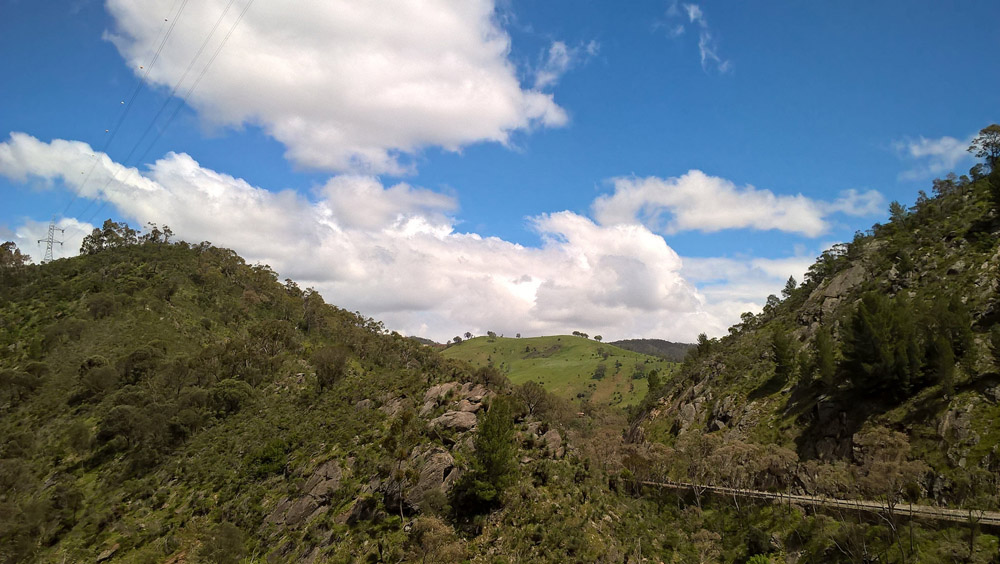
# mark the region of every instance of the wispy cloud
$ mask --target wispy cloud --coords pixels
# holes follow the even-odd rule
[[[668,22],[659,24],[655,27],[666,27],[668,35],[673,38],[678,38],[685,34],[688,25],[698,30],[698,44],[701,66],[707,73],[713,70],[723,74],[729,72],[732,68],[731,61],[722,57],[719,52],[718,42],[713,33],[703,10],[698,4],[680,4],[675,1],[667,8],[666,15]]]
[[[920,137],[916,139],[906,139],[894,142],[893,147],[901,157],[911,163],[911,167],[899,174],[899,178],[903,180],[920,180],[953,171],[960,162],[973,159],[967,149],[975,135],[970,135],[964,141],[950,136],[945,136],[938,138],[930,138]]]
[[[535,74],[534,89],[541,90],[554,86],[562,76],[572,68],[585,63],[599,52],[600,47],[598,42],[593,41],[572,47],[561,41],[552,42]]]

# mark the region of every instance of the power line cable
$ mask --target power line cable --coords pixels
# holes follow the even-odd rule
[[[142,142],[154,126],[159,118],[162,114],[187,76],[194,66],[232,6],[236,0],[230,0],[226,7],[195,54],[184,72],[174,85],[170,92],[166,97],[156,113],[129,152],[122,161],[124,165],[129,161]],[[145,155],[145,153],[137,160],[141,160]]]
[[[150,74],[175,27],[189,0],[183,0],[180,8],[173,17],[169,17],[173,12],[173,8],[168,14],[170,23],[150,61],[145,66],[145,71],[142,76],[137,78],[136,83],[128,102],[122,101],[123,108],[114,127],[106,131],[109,135],[100,151],[96,155],[92,164],[79,188],[74,191],[74,196],[66,206],[61,215],[65,216],[68,211],[81,195],[100,159],[100,153],[107,154],[107,150],[119,131]]]
[[[147,148],[142,154],[138,160],[144,159],[145,157],[176,117],[184,102],[188,100],[201,81],[206,75],[208,71],[255,0],[249,0],[240,13],[214,52],[211,57],[175,108],[155,137]],[[201,52],[218,26],[221,22],[222,17],[220,17],[209,36],[205,41],[195,58],[189,66],[191,68],[194,62]],[[88,223],[108,204],[106,199],[84,223]],[[104,188],[106,189],[113,181],[117,180],[117,173],[113,178],[109,179]],[[126,176],[121,182],[125,183],[130,177],[133,171],[129,170]],[[224,10],[223,15],[228,12],[229,6]],[[179,80],[174,90],[181,84]],[[170,98],[166,99],[169,103]],[[231,1],[230,6],[234,3]],[[183,80],[184,76],[180,79]]]

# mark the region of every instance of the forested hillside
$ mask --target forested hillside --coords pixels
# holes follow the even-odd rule
[[[266,265],[248,265],[233,252],[210,244],[169,243],[169,230],[155,228],[144,234],[110,221],[87,238],[81,257],[30,265],[13,245],[3,245],[0,277],[0,562],[434,562],[491,561],[620,562],[629,557],[695,553],[686,535],[671,531],[680,511],[626,492],[616,478],[620,467],[622,412],[587,402],[572,406],[535,385],[513,386],[500,372],[445,359],[433,349],[385,330],[379,322],[331,306],[316,292],[279,280]]]
[[[629,438],[639,444],[649,442],[665,449],[664,458],[700,459],[701,463],[680,467],[647,469],[677,480],[853,499],[878,499],[887,503],[891,509],[879,519],[849,523],[824,516],[809,517],[803,524],[815,541],[825,537],[827,558],[849,561],[997,561],[997,537],[977,536],[977,510],[996,510],[1000,501],[1000,239],[1000,172],[995,169],[1000,128],[992,125],[977,138],[986,161],[960,177],[953,175],[934,181],[931,196],[921,192],[911,208],[892,202],[889,220],[823,253],[800,284],[791,281],[780,298],[771,295],[762,314],[748,314],[721,339],[701,337],[678,376],[652,392],[634,416]],[[906,502],[969,508],[970,529],[961,540],[954,534],[904,522],[890,507]]]

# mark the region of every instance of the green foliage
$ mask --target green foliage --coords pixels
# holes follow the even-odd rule
[[[983,158],[989,166],[995,169],[997,161],[1000,157],[1000,125],[996,124],[991,124],[981,130],[977,136],[973,140],[968,151],[973,153],[976,157]]]
[[[1000,371],[1000,325],[994,325],[989,332],[989,346],[992,358],[993,365],[995,370]]]
[[[479,427],[475,440],[476,452],[476,471],[480,474],[482,479],[490,483],[500,492],[507,487],[513,479],[517,468],[515,457],[516,449],[514,442],[513,414],[510,400],[504,396],[497,396],[490,404],[489,408]]]
[[[29,261],[28,256],[22,253],[13,242],[8,241],[0,244],[0,294],[10,284],[16,282],[23,274],[25,267]]]
[[[771,337],[771,351],[773,356],[775,367],[775,376],[781,382],[787,382],[795,372],[796,360],[796,352],[794,344],[790,336],[784,331],[779,328],[774,330]]]
[[[832,337],[828,328],[824,327],[820,327],[815,336],[813,344],[813,353],[812,362],[815,369],[820,380],[828,390],[835,388],[836,363],[834,353],[834,345]]]
[[[607,367],[604,362],[600,362],[595,368],[593,373],[592,378],[596,380],[601,380],[606,377]]]
[[[547,392],[541,384],[533,381],[529,381],[515,388],[514,393],[515,397],[519,399],[525,410],[530,415],[540,414],[545,411],[550,402]]]
[[[845,328],[842,352],[844,357],[841,368],[857,390],[884,392],[888,397],[898,400],[908,397],[920,385],[923,354],[916,326],[916,318],[908,301],[901,296],[891,299],[881,293],[871,292],[864,295]]]
[[[459,517],[465,518],[487,512],[498,507],[503,493],[514,481],[517,469],[516,448],[514,441],[513,410],[509,399],[503,396],[498,396],[492,401],[486,414],[481,420],[475,440],[475,456],[473,468],[454,486],[452,504]]]
[[[782,290],[782,296],[787,299],[793,295],[795,291],[798,286],[797,282],[793,276],[790,276],[786,282],[786,284]]]
[[[80,250],[80,254],[95,254],[105,250],[122,248],[139,243],[138,232],[129,227],[127,223],[120,223],[107,219],[101,228],[96,228],[88,235],[84,237]]]
[[[238,412],[251,401],[254,395],[254,390],[248,383],[240,380],[232,379],[225,379],[213,386],[210,392],[211,402],[217,413],[223,416],[230,415]]]
[[[278,438],[273,438],[263,445],[252,450],[247,459],[247,466],[249,475],[255,479],[263,479],[279,473],[283,473],[287,464],[287,455],[288,445],[282,440]]]
[[[344,376],[347,364],[348,355],[346,350],[341,347],[324,347],[315,351],[312,356],[311,360],[316,372],[318,387],[321,391],[331,387]]]
[[[246,552],[245,545],[245,535],[239,528],[230,523],[220,523],[214,527],[204,539],[197,553],[197,561],[208,564],[237,564],[241,562]]]
[[[113,294],[109,293],[98,293],[92,295],[87,298],[87,308],[89,313],[93,319],[98,320],[113,314],[116,308],[116,300]]]
[[[929,364],[938,383],[940,383],[944,392],[949,395],[953,393],[954,389],[955,355],[950,341],[944,335],[938,335],[930,344],[928,348],[928,354]]]
[[[660,388],[662,381],[659,372],[656,370],[651,370],[647,376],[648,388],[651,392]]]

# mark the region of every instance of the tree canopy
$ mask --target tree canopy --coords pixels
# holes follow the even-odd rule
[[[996,124],[991,124],[980,131],[976,138],[974,138],[968,150],[973,153],[976,157],[983,158],[993,169],[1000,155],[1000,125]]]

